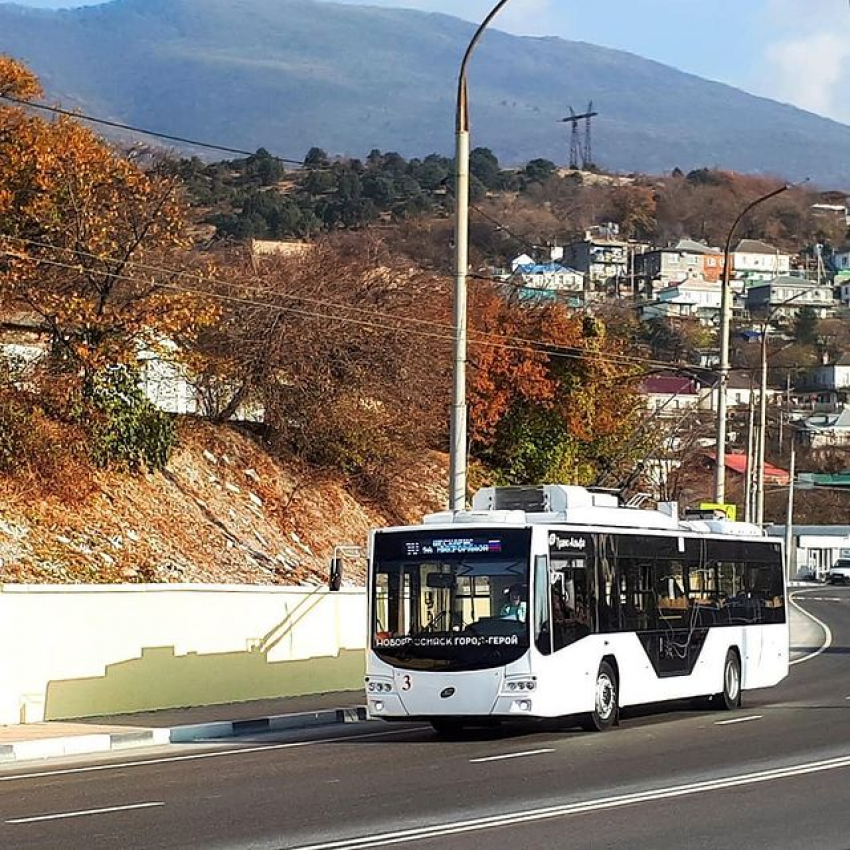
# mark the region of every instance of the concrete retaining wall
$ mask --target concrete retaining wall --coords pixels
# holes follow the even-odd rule
[[[73,718],[361,688],[364,665],[366,601],[362,588],[330,593],[324,588],[285,588],[207,585],[0,585],[0,724]]]

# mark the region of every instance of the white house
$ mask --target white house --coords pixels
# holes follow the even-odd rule
[[[680,417],[685,411],[696,409],[699,403],[699,387],[693,378],[671,375],[648,375],[642,383],[641,394],[645,397],[647,407],[661,417]]]
[[[508,280],[509,284],[521,290],[521,294],[549,293],[553,295],[560,293],[584,293],[584,277],[581,273],[554,262],[542,264],[529,264],[517,266]]]
[[[804,420],[799,431],[805,444],[812,448],[850,444],[850,407],[845,407],[838,413],[817,413]]]
[[[744,239],[739,242],[732,255],[732,268],[736,277],[742,278],[748,281],[766,281],[779,276],[789,274],[791,256],[772,246],[758,240]]]
[[[746,292],[747,306],[751,313],[760,314],[769,314],[778,319],[792,319],[797,316],[802,308],[806,306],[811,308],[819,319],[828,318],[834,311],[836,305],[832,285],[812,283],[802,278],[791,277],[786,275],[774,278],[768,282],[763,282],[752,285]]]
[[[843,354],[832,363],[825,363],[813,371],[810,376],[811,383],[815,389],[838,390],[850,388],[850,354]]]

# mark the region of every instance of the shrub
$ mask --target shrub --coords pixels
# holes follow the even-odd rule
[[[164,468],[176,443],[176,428],[172,418],[155,408],[145,396],[138,384],[138,374],[127,366],[114,366],[98,372],[83,389],[79,418],[86,426],[90,434],[89,451],[93,462],[100,467],[117,466],[134,472],[144,467],[152,470]]]

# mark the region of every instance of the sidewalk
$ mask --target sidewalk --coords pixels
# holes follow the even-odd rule
[[[175,709],[94,718],[70,722],[56,721],[20,725],[0,726],[0,765],[32,760],[196,741],[204,739],[221,739],[249,733],[280,730],[297,730],[312,727],[366,720],[364,695],[360,690],[238,703]],[[791,603],[788,608],[791,634],[791,660],[797,659],[819,648],[823,640],[822,628]]]
[[[195,741],[213,738],[219,739],[257,732],[280,730],[298,730],[311,727],[366,720],[364,696],[360,690],[190,708],[183,708],[70,721],[50,721],[32,724],[0,726],[0,765],[25,761]]]

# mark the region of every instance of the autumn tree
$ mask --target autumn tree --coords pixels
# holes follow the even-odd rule
[[[472,452],[492,467],[498,479],[510,483],[549,481],[587,484],[608,473],[629,467],[641,451],[641,440],[632,440],[640,420],[641,407],[636,392],[637,369],[622,357],[626,348],[603,321],[586,314],[575,314],[558,304],[531,306],[504,299],[494,293],[481,294],[475,306],[471,341],[470,406],[470,440]]]
[[[52,400],[54,412],[79,419],[116,446],[129,432],[109,430],[128,412],[145,420],[133,433],[147,434],[155,441],[167,435],[167,425],[139,399],[140,409],[120,412],[104,400],[104,388],[115,384],[104,373],[120,365],[133,370],[141,346],[155,347],[166,337],[192,337],[214,314],[198,290],[198,279],[192,276],[183,251],[187,245],[178,178],[152,170],[145,172],[67,116],[46,122],[19,105],[0,105],[0,297],[4,306],[36,313],[51,336],[52,350],[47,366],[54,378],[44,383],[44,401]],[[24,67],[8,57],[0,57],[0,92],[24,101],[42,94],[37,79]],[[65,386],[64,396],[55,388]]]
[[[219,264],[232,282],[221,284],[230,301],[222,321],[201,337],[204,390],[219,418],[226,419],[240,408],[263,407],[266,437],[277,451],[349,473],[354,482],[373,495],[386,494],[394,475],[412,458],[418,459],[426,449],[444,449],[449,416],[451,344],[449,280],[413,269],[394,260],[380,241],[367,234],[321,239],[312,249],[298,257],[265,257],[255,263],[237,254]]]

